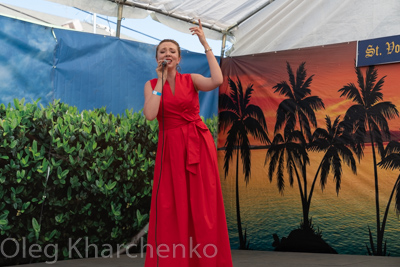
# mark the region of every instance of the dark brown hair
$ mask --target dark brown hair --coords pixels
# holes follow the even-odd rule
[[[178,50],[178,54],[180,58],[181,54],[181,50],[179,45],[178,42],[172,39],[165,39],[161,41],[160,42],[157,47],[156,50],[156,57],[157,59],[157,55],[159,48],[159,47],[162,43],[169,42],[170,42],[176,45]]]

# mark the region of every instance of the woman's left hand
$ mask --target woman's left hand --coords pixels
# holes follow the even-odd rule
[[[203,46],[207,45],[207,42],[205,36],[200,19],[197,21],[199,22],[199,26],[197,27],[192,27],[188,29],[191,31],[192,35],[197,35],[199,39],[199,40]]]

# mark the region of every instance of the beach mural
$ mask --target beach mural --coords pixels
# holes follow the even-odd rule
[[[221,63],[225,80],[219,91],[219,116],[218,159],[232,249],[245,249],[371,255],[400,256],[400,124],[399,63],[356,68],[357,42],[325,46],[224,58]]]

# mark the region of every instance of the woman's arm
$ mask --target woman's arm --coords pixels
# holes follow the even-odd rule
[[[205,37],[202,27],[201,21],[199,19],[199,27],[195,27],[189,28],[193,35],[197,35],[201,43],[205,49],[205,53],[207,58],[210,70],[211,77],[205,77],[199,74],[191,74],[191,75],[195,88],[201,91],[209,91],[214,89],[221,85],[223,81],[223,76],[219,64],[209,46]]]
[[[153,89],[152,89],[150,81],[147,81],[144,88],[144,93],[145,101],[144,105],[143,114],[144,114],[146,119],[151,121],[155,119],[158,113],[159,108],[160,104],[160,100],[161,96],[153,94]],[[159,79],[154,90],[155,91],[162,93],[162,90],[161,79]]]
[[[155,119],[158,113],[160,104],[161,95],[163,91],[163,85],[165,82],[167,74],[167,68],[163,68],[162,65],[162,61],[159,61],[156,70],[158,78],[156,86],[155,85],[154,91],[159,93],[161,94],[153,94],[153,89],[151,85],[150,81],[147,81],[144,87],[144,93],[145,101],[144,105],[143,112],[147,120],[151,120],[150,121]],[[164,74],[161,73],[164,72]],[[164,78],[164,80],[161,79]]]

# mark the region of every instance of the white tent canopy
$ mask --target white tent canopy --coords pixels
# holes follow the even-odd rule
[[[88,11],[110,16],[118,17],[118,5],[123,6],[123,18],[144,18],[150,14],[153,18],[170,27],[182,31],[186,31],[189,23],[195,23],[199,18],[207,29],[206,36],[210,38],[223,40],[225,35],[234,44],[228,55],[234,56],[314,46],[369,39],[400,34],[400,0],[394,0],[204,0],[200,1],[186,0],[139,0],[48,0]]]

